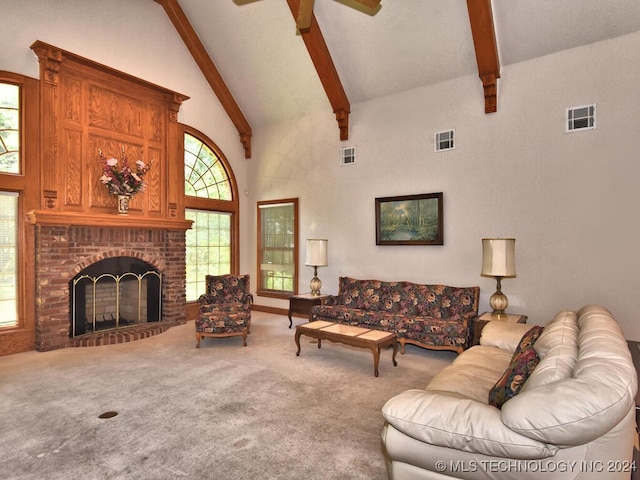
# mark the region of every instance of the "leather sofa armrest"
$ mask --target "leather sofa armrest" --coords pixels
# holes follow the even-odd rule
[[[524,334],[533,327],[531,325],[516,323],[508,323],[500,321],[491,321],[486,324],[482,330],[480,341],[480,345],[493,346],[513,353],[517,347]]]
[[[430,444],[462,451],[506,458],[525,459],[536,459],[545,458],[555,454],[557,448],[519,434],[509,429],[502,423],[500,410],[494,407],[452,392],[420,390],[415,389],[406,391],[390,399],[382,409],[383,415],[387,422],[402,433],[417,440]]]

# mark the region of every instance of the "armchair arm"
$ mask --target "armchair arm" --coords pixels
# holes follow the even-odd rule
[[[508,428],[502,422],[500,409],[452,392],[421,390],[414,389],[406,391],[390,399],[382,409],[383,415],[387,422],[402,433],[422,442],[467,452],[507,458],[524,459],[536,459],[545,458],[555,454],[557,448],[519,434]]]
[[[242,299],[242,303],[246,305],[249,305],[254,302],[254,298],[252,294],[250,293],[245,293]]]
[[[207,294],[203,294],[198,297],[198,302],[201,306],[203,305],[207,305],[212,303],[212,297],[211,297]]]

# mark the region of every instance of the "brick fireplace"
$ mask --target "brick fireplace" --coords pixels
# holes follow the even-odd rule
[[[193,223],[184,219],[184,127],[177,121],[181,104],[189,97],[37,40],[31,46],[40,64],[39,98],[37,120],[37,154],[30,155],[25,163],[25,174],[30,180],[25,192],[24,207],[28,223],[34,226],[23,235],[27,261],[22,268],[34,277],[35,283],[22,288],[30,297],[32,290],[36,301],[25,309],[30,317],[24,321],[25,329],[21,338],[22,344],[44,351],[78,345],[78,336],[70,337],[70,282],[79,272],[96,262],[115,257],[131,257],[145,262],[161,275],[161,320],[152,322],[164,327],[184,323],[186,315],[185,260],[185,233]],[[139,159],[151,167],[145,176],[145,191],[131,199],[129,216],[116,215],[115,199],[101,183],[102,167],[98,152],[115,158],[124,150],[132,161]],[[141,327],[137,325],[117,332]]]
[[[70,280],[88,266],[105,259],[115,257],[134,257],[147,263],[162,274],[162,318],[158,324],[162,330],[174,325],[185,323],[185,260],[185,228],[149,228],[130,226],[117,227],[111,226],[72,225],[38,224],[34,219],[35,227],[36,315],[35,328],[35,346],[39,352],[79,345],[70,335]]]

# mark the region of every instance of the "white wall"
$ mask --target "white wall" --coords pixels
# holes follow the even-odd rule
[[[488,298],[495,290],[495,279],[481,277],[481,237],[492,236],[516,237],[517,278],[503,280],[502,285],[510,300],[510,312],[528,314],[530,323],[543,324],[561,309],[576,309],[587,303],[602,303],[615,313],[628,338],[640,339],[635,303],[640,293],[640,260],[638,231],[640,126],[640,33],[501,68],[497,114],[485,115],[481,84],[476,75],[352,106],[349,141],[339,142],[337,123],[331,113],[257,130],[254,139],[254,169],[249,170],[251,202],[296,196],[300,198],[301,242],[300,291],[307,291],[313,269],[304,266],[305,237],[329,238],[329,267],[318,269],[325,293],[336,293],[338,276],[481,286],[481,310],[488,309]],[[375,246],[374,197],[437,192],[444,192],[444,246]],[[565,134],[565,108],[597,103],[597,129]],[[456,128],[456,149],[434,154],[433,132]],[[357,146],[357,164],[350,166],[339,166],[340,146]],[[286,306],[286,302],[258,297],[260,304]],[[254,247],[250,247],[248,265],[255,265]]]
[[[629,339],[640,340],[640,322],[636,322],[635,301],[640,291],[640,261],[637,219],[640,139],[640,33],[501,68],[497,114],[485,115],[481,84],[476,75],[352,106],[349,141],[340,142],[334,114],[329,112],[283,124],[254,129],[253,158],[247,161],[235,130],[159,4],[153,1],[109,0],[22,1],[0,0],[3,22],[0,69],[37,77],[39,65],[29,46],[37,39],[190,96],[180,110],[179,120],[202,131],[217,143],[232,165],[241,194],[241,271],[256,276],[255,201],[299,196],[301,222],[300,291],[307,291],[312,270],[304,265],[304,238],[315,236],[329,238],[329,267],[318,269],[325,293],[336,293],[338,275],[481,286],[481,309],[487,309],[488,297],[495,289],[495,281],[480,276],[482,236],[515,236],[518,278],[503,280],[503,289],[510,299],[509,311],[528,314],[532,323],[544,323],[560,309],[573,309],[595,301],[613,310]],[[443,246],[375,246],[374,197],[444,191],[445,242]],[[597,130],[564,134],[565,107],[596,102],[598,107]],[[433,153],[433,132],[456,128],[457,144],[454,152]],[[341,146],[357,146],[357,164],[346,167],[338,165]],[[287,302],[258,297],[257,303],[286,308]]]

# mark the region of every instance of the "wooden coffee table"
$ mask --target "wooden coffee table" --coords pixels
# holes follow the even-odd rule
[[[394,366],[397,366],[396,356],[398,348],[397,336],[393,333],[377,330],[372,330],[364,328],[323,321],[319,320],[296,326],[295,340],[297,347],[296,357],[300,355],[300,336],[304,335],[318,340],[318,348],[321,348],[321,341],[324,339],[334,342],[338,342],[351,346],[371,349],[373,353],[374,363],[374,372],[375,378],[379,376],[378,368],[380,355],[380,349],[391,346],[393,349],[392,361]]]

